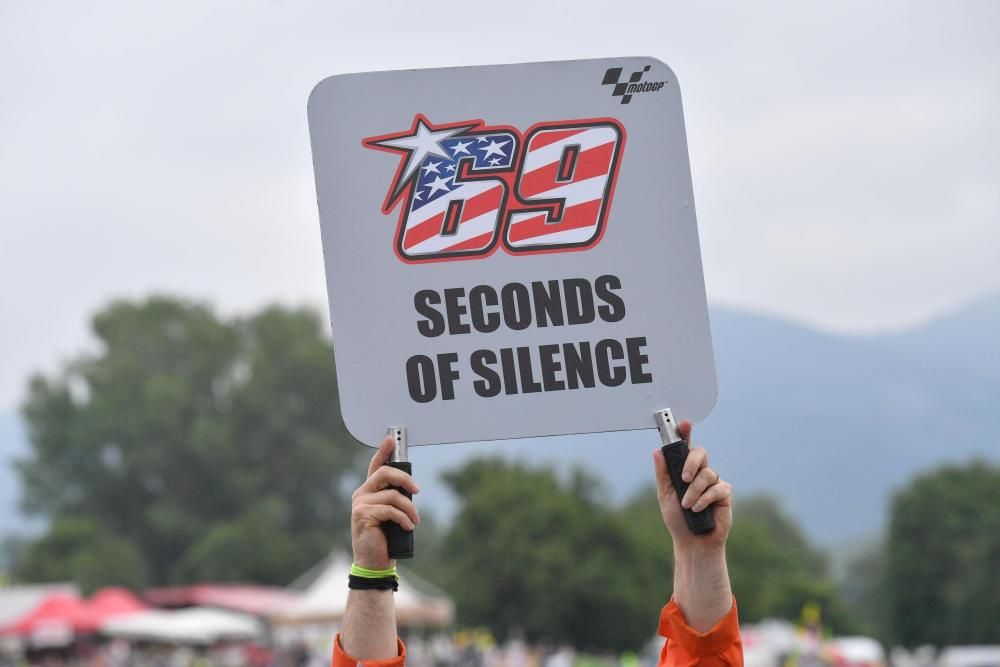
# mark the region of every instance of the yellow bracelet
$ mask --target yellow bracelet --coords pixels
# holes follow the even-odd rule
[[[351,575],[364,578],[375,579],[389,577],[394,577],[398,579],[398,575],[396,567],[384,569],[373,569],[365,568],[356,564],[352,564],[350,571]]]

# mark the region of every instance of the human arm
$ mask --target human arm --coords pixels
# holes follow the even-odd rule
[[[371,460],[366,481],[352,495],[351,531],[352,545],[355,565],[371,569],[386,569],[394,566],[394,562],[389,558],[387,542],[381,526],[384,521],[394,521],[406,530],[412,530],[419,521],[419,515],[412,501],[389,486],[401,487],[415,494],[420,490],[411,476],[400,470],[384,465],[392,454],[393,440],[387,437],[381,444]],[[402,645],[398,642],[393,594],[392,590],[350,590],[341,631],[335,651],[335,665],[339,658],[349,656],[351,660],[378,661],[398,659],[402,654]]]
[[[689,488],[683,498],[678,498],[670,479],[662,452],[658,449],[653,452],[658,502],[664,522],[672,537],[674,556],[674,584],[673,599],[661,612],[660,633],[669,638],[661,657],[661,664],[686,664],[692,657],[707,664],[742,664],[742,654],[735,605],[730,584],[724,547],[732,524],[732,486],[721,479],[718,473],[708,466],[708,455],[704,448],[695,447],[690,450],[682,475]],[[698,511],[711,507],[715,524],[713,531],[700,535],[691,534],[684,519],[682,507]],[[685,421],[678,425],[682,439],[691,442],[691,423]]]

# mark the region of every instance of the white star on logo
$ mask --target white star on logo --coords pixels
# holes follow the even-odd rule
[[[467,147],[472,144],[472,141],[458,141],[452,148],[453,155],[457,156],[458,154],[463,153],[471,155]]]
[[[441,190],[448,192],[449,190],[447,186],[449,182],[448,179],[437,177],[429,184],[430,190],[427,196],[432,196],[436,191]]]
[[[425,166],[421,168],[424,173],[427,174],[432,172],[438,174],[439,174],[438,168],[441,163],[439,162],[437,163],[429,161]]]
[[[477,143],[482,143],[488,140],[486,136],[478,136],[477,139]]]
[[[493,158],[488,161],[489,165],[493,166],[497,166],[500,162],[500,158]]]
[[[450,163],[446,169],[446,171],[451,172],[455,172],[456,166],[453,162],[451,165]]]
[[[481,149],[486,151],[483,157],[484,159],[495,154],[502,157],[506,157],[505,153],[500,149],[509,142],[509,140],[501,142],[492,141],[486,146]]]
[[[414,190],[414,198],[418,201],[422,199],[421,192],[420,190]]]
[[[406,154],[406,160],[395,185],[392,197],[396,196],[407,181],[429,155],[435,155],[450,161],[451,157],[441,144],[442,141],[470,129],[475,125],[469,125],[441,130],[432,130],[422,117],[418,117],[412,134],[395,137],[375,142],[371,144],[388,148],[402,152]]]

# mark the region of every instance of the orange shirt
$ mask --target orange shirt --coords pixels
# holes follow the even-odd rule
[[[743,663],[743,654],[735,601],[729,612],[709,631],[700,634],[688,625],[679,607],[672,599],[661,611],[658,633],[667,639],[660,654],[659,667],[685,667],[694,665],[742,667]],[[359,663],[363,667],[404,667],[406,654],[405,647],[398,639],[399,655],[391,659],[359,661],[343,652],[338,634],[334,643],[333,667],[356,667]]]
[[[363,667],[401,667],[405,664],[406,650],[402,640],[397,639],[398,649],[398,656],[393,658],[377,660],[358,660],[343,652],[339,632],[335,639],[333,661],[333,667],[355,667],[360,664]]]
[[[659,667],[683,667],[695,665],[716,666],[732,666],[743,667],[743,652],[735,600],[728,613],[719,620],[714,627],[704,633],[697,632],[687,624],[680,609],[672,599],[661,611],[658,633],[667,639],[660,653]]]

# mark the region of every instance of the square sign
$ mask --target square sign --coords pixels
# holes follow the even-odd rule
[[[680,94],[675,74],[663,63],[650,57],[351,74],[323,79],[311,93],[308,110],[342,413],[350,433],[366,445],[377,446],[389,426],[406,426],[410,445],[633,429],[655,428],[653,412],[669,407],[680,417],[696,420],[708,415],[716,400],[716,382]]]

